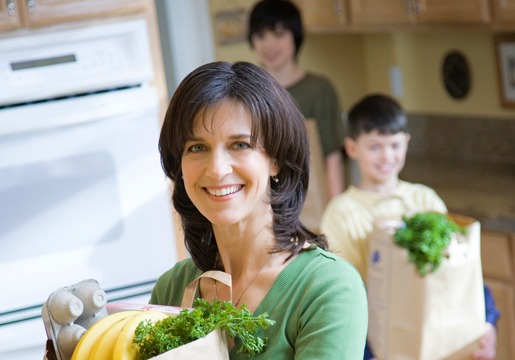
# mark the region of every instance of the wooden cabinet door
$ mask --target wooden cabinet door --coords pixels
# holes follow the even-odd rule
[[[15,29],[20,27],[21,25],[20,17],[19,8],[17,0],[0,0],[0,31]]]
[[[351,18],[351,23],[356,24],[407,24],[416,22],[416,17],[412,5],[411,0],[350,0]]]
[[[502,312],[498,322],[497,345],[497,354],[495,358],[497,360],[510,360],[515,359],[515,337],[515,313],[514,309],[515,305],[515,301],[513,287],[511,282],[505,282],[493,280],[485,278],[484,283],[489,286],[492,291],[497,307]]]
[[[482,23],[486,24],[491,22],[490,9],[489,0],[412,0],[415,5],[414,6],[419,14],[418,22],[453,23]]]
[[[145,0],[19,0],[23,16],[23,22],[24,26],[44,25],[58,22],[71,21],[88,18],[123,14],[141,11],[145,9]]]
[[[294,0],[293,2],[298,6],[302,14],[304,25],[307,29],[313,29],[334,28],[343,27],[348,24],[348,18],[345,0]]]
[[[494,19],[497,24],[507,24],[515,22],[515,0],[493,0],[494,8]]]
[[[481,230],[481,253],[483,276],[500,280],[510,281],[514,278],[513,273],[512,246],[510,238],[511,234],[486,230]]]

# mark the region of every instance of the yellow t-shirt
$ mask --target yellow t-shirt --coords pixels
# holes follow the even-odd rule
[[[373,218],[384,216],[399,216],[405,214],[408,209],[413,212],[424,212],[433,211],[447,214],[446,206],[434,190],[424,185],[400,181],[392,195],[385,197],[377,193],[361,190],[352,185],[344,192],[331,200],[324,211],[321,222],[321,232],[326,235],[329,243],[329,250],[351,263],[360,273],[365,281],[367,265],[369,241],[369,236],[372,231]]]

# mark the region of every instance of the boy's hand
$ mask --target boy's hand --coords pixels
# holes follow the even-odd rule
[[[477,350],[473,355],[473,360],[490,360],[494,359],[496,354],[497,332],[496,328],[490,323],[486,323],[486,331],[484,335],[481,340],[481,349]]]

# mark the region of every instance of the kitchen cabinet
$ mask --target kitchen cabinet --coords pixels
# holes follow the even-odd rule
[[[501,312],[501,316],[498,322],[498,329],[497,360],[508,360],[515,359],[515,342],[511,341],[515,338],[515,265],[514,261],[515,255],[515,234],[483,230],[481,234],[481,252],[484,281],[491,289],[497,306]]]
[[[410,0],[350,0],[351,16],[353,24],[362,25],[369,24],[408,24],[416,22],[416,18]]]
[[[362,25],[388,25],[411,24],[487,24],[491,22],[489,0],[350,0],[351,18],[353,24]]]
[[[495,23],[502,25],[511,24],[515,23],[515,0],[493,0],[493,4],[494,14]]]
[[[0,0],[0,31],[9,30],[15,29],[20,27],[21,23],[19,13],[19,8],[17,0]]]
[[[348,13],[346,5],[347,0],[292,0],[298,7],[302,13],[304,26],[308,29],[315,32],[318,30],[322,31],[326,30],[344,28],[349,24],[348,19]]]
[[[52,24],[67,21],[71,21],[104,16],[126,14],[145,10],[145,0],[43,0],[19,0],[15,1],[7,0],[0,0],[3,1],[2,5],[15,3],[18,16],[17,22],[23,26],[35,26]],[[3,30],[15,28],[11,27],[5,28],[3,21],[3,8],[0,8],[2,15],[0,22]]]

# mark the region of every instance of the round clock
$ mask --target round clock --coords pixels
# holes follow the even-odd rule
[[[456,99],[463,99],[468,93],[471,86],[471,78],[469,65],[464,55],[457,51],[452,51],[445,55],[442,69],[443,81],[446,89],[450,96]]]

